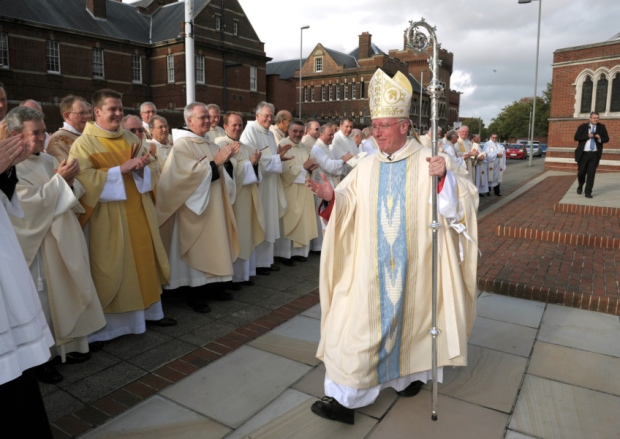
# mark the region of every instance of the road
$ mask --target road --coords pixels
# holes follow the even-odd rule
[[[541,157],[533,157],[532,166],[529,166],[529,159],[523,160],[508,159],[506,169],[503,175],[503,180],[500,186],[500,190],[503,195],[508,194],[519,188],[528,181],[544,172],[544,161],[545,155]],[[480,198],[479,210],[482,210],[485,206],[494,202],[497,197],[493,195]]]

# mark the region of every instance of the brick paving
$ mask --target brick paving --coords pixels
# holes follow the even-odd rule
[[[620,292],[618,275],[620,264],[620,210],[616,208],[595,207],[558,204],[575,180],[574,175],[547,178],[503,207],[481,219],[479,225],[479,246],[482,253],[478,267],[478,283],[480,290],[612,314],[620,315]]]

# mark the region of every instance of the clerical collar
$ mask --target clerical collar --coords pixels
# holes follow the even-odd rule
[[[400,149],[395,152],[391,154],[387,154],[386,152],[382,151],[379,152],[390,161],[394,161],[397,155],[406,147],[407,143],[407,141]]]
[[[118,130],[113,131],[105,129],[100,126],[95,122],[94,121],[94,125],[98,128],[102,130],[111,134],[117,134],[118,132]]]
[[[63,129],[79,136],[79,135],[83,134],[77,130],[72,126],[66,122],[63,122],[63,126],[62,129]]]
[[[227,137],[234,142],[239,142],[239,139],[235,139],[231,138],[227,133],[226,136]]]

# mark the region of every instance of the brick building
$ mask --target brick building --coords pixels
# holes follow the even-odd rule
[[[556,50],[554,53],[551,107],[550,112],[548,146],[545,163],[545,169],[568,170],[576,171],[577,166],[574,160],[574,151],[576,147],[574,135],[579,124],[586,122],[591,111],[599,111],[601,123],[605,124],[611,140],[605,145],[598,171],[620,171],[620,33],[609,40],[600,43]]]
[[[267,98],[279,109],[288,109],[296,116],[305,119],[313,118],[322,123],[332,120],[337,120],[345,115],[353,117],[357,126],[370,125],[369,103],[366,86],[378,67],[393,76],[398,70],[406,75],[411,82],[413,93],[410,117],[416,129],[420,121],[420,84],[422,70],[427,70],[424,79],[424,88],[430,81],[427,54],[418,54],[404,50],[390,50],[388,55],[372,43],[372,35],[364,31],[359,37],[359,46],[347,54],[330,49],[319,43],[311,50],[309,57],[302,60],[302,81],[301,90],[302,112],[299,116],[299,59],[267,63]],[[442,63],[439,74],[439,79],[446,88],[444,95],[439,100],[439,125],[445,129],[457,121],[460,95],[456,92],[450,89],[453,55],[442,49],[439,56]],[[430,97],[424,89],[422,94],[421,129],[423,133],[430,126]]]
[[[140,102],[152,101],[174,127],[182,123],[182,109],[186,105],[185,78],[184,3],[173,0],[145,0],[132,4],[111,0],[17,0],[0,2],[0,81],[6,85],[10,107],[29,97],[42,103],[51,130],[62,123],[57,105],[64,96],[72,92],[88,99],[96,89],[111,88],[122,93],[126,113],[137,113]],[[237,0],[224,0],[217,2],[206,0],[194,0],[194,20],[196,87],[196,101],[218,104],[223,110],[234,110],[253,115],[255,106],[266,98],[265,65],[268,60],[261,42]]]

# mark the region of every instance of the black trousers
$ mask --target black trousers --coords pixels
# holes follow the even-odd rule
[[[578,163],[578,186],[582,188],[585,182],[585,194],[589,196],[592,192],[596,171],[599,161],[597,152],[583,152],[583,153]]]
[[[21,376],[0,386],[0,424],[3,432],[7,432],[11,438],[20,439],[53,439],[52,434],[35,373],[32,368],[23,372]]]

